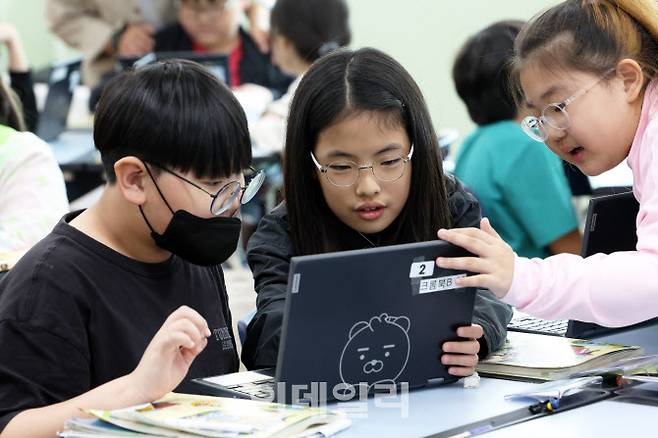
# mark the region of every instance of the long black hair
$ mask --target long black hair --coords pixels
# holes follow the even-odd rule
[[[285,195],[292,242],[296,254],[310,254],[351,249],[344,247],[344,233],[356,233],[338,220],[328,207],[315,174],[315,168],[310,156],[321,131],[340,121],[363,112],[380,113],[388,121],[404,127],[414,147],[412,162],[411,188],[408,199],[398,218],[386,229],[380,244],[405,243],[435,239],[438,228],[450,226],[450,215],[447,202],[446,187],[438,154],[438,139],[420,89],[406,70],[391,57],[376,49],[365,48],[356,51],[344,50],[334,52],[316,62],[304,76],[295,94],[289,115],[284,160]]]
[[[112,184],[116,179],[113,167],[116,161],[123,157],[131,155],[185,172],[191,171],[198,177],[220,178],[238,173],[248,167],[252,159],[251,146],[245,113],[232,92],[211,73],[201,65],[188,61],[173,59],[148,65],[121,74],[112,79],[105,88],[96,111],[94,127],[94,141],[101,154],[108,181]]]

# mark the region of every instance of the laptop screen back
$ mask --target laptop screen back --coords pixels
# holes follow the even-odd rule
[[[581,256],[586,257],[599,253],[609,254],[620,251],[635,251],[637,243],[636,221],[639,208],[639,204],[631,190],[621,193],[594,198],[590,201],[581,251]],[[614,328],[604,327],[597,324],[571,320],[565,336],[577,338],[589,338],[609,333],[621,328]]]
[[[229,85],[229,79],[228,56],[220,54],[209,54],[184,51],[175,51],[171,52],[158,52],[150,53],[140,58],[123,58],[118,61],[122,69],[132,68],[137,67],[157,61],[169,59],[182,59],[192,61],[201,64],[217,77],[223,83]]]
[[[456,339],[456,327],[471,324],[475,292],[474,288],[457,288],[454,279],[467,273],[437,268],[435,261],[437,256],[458,256],[468,254],[463,250],[441,241],[427,242],[293,258],[289,275],[287,300],[277,367],[277,382],[286,382],[288,401],[293,384],[307,393],[325,394],[329,398],[340,398],[341,391],[372,391],[376,385],[407,382],[411,387],[424,385],[445,379],[453,380],[439,360],[442,342]],[[279,393],[278,400],[283,401]]]
[[[586,257],[599,253],[609,254],[620,251],[635,251],[637,242],[636,225],[637,216],[639,209],[639,203],[635,198],[632,191],[594,198],[590,202],[581,251],[581,256]]]
[[[38,136],[47,141],[52,141],[58,138],[61,133],[66,130],[68,116],[75,89],[81,82],[80,70],[82,61],[80,59],[60,64],[54,66],[49,78],[48,89],[43,111],[42,111],[37,131]]]

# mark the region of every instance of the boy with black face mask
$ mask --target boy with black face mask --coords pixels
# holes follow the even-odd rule
[[[87,210],[66,215],[48,236],[29,251],[0,283],[0,431],[7,436],[18,434],[29,436],[54,435],[67,418],[81,414],[79,408],[117,408],[155,400],[170,391],[193,392],[189,378],[237,371],[238,364],[221,264],[237,246],[240,222],[235,216],[241,202],[245,202],[257,191],[260,176],[247,185],[243,171],[250,166],[251,150],[245,115],[230,91],[203,68],[193,63],[171,60],[122,74],[109,84],[100,101],[95,120],[94,135],[109,181],[100,200]]]

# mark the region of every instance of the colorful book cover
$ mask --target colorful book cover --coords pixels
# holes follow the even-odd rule
[[[201,436],[218,438],[229,437],[247,437],[251,438],[295,436],[311,426],[341,421],[345,428],[350,424],[343,422],[347,418],[341,413],[328,411],[324,409],[247,400],[171,393],[158,401],[129,408],[110,411],[92,410],[85,411],[98,418],[121,427],[145,433],[158,434],[164,429],[170,433],[163,436]]]
[[[622,359],[639,355],[643,352],[641,347],[606,343],[594,341],[510,331],[503,347],[499,350],[492,353],[477,365],[477,370],[485,374],[544,380],[553,380],[566,377],[579,372],[584,372],[613,363]]]

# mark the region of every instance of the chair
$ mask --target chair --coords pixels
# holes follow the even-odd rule
[[[245,344],[244,343],[246,339],[248,325],[256,314],[256,309],[254,309],[243,316],[237,323],[238,333],[241,344]]]

